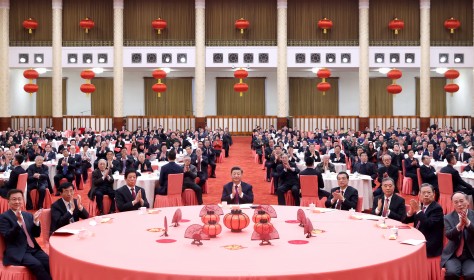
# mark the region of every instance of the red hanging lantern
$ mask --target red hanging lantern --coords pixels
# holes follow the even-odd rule
[[[214,211],[207,211],[207,213],[201,217],[201,221],[205,224],[208,224],[213,221],[217,223],[220,219],[219,215],[216,215]]]
[[[460,75],[458,71],[453,69],[451,69],[447,70],[444,74],[445,78],[452,80],[453,80],[459,77],[459,75]],[[451,82],[452,84],[452,81]]]
[[[261,235],[267,235],[273,232],[274,228],[272,224],[268,222],[269,221],[265,219],[261,219],[258,223],[255,223],[254,228],[255,231]]]
[[[393,30],[395,35],[397,35],[399,30],[402,30],[404,27],[404,21],[402,20],[397,19],[399,18],[394,18],[394,19],[390,21],[388,27],[392,30]]]
[[[392,84],[388,86],[387,87],[387,92],[391,94],[398,94],[402,91],[402,87],[400,85],[396,84]]]
[[[455,29],[458,29],[461,25],[460,21],[451,17],[451,18],[444,21],[444,25],[446,29],[449,29],[451,34],[453,34]]]
[[[243,92],[247,92],[249,88],[247,84],[245,83],[236,83],[234,86],[234,90],[235,92],[239,92],[240,93],[240,97],[242,97],[243,96]]]
[[[244,69],[239,69],[234,72],[234,77],[239,79],[239,82],[242,83],[242,80],[247,77],[248,77],[248,71]]]
[[[80,87],[80,90],[88,96],[96,90],[95,85],[88,83],[84,84],[83,83]]]
[[[244,213],[242,213],[242,210],[238,208],[231,209],[231,213],[226,214],[224,217],[223,222],[224,220],[224,225],[228,228],[233,232],[239,232],[243,229],[247,227],[249,225],[250,221],[249,217]]]
[[[33,30],[37,29],[38,25],[38,22],[34,19],[30,18],[28,19],[23,21],[23,27],[26,29],[28,29],[28,33],[31,34]]]
[[[157,34],[161,34],[161,31],[165,29],[167,26],[167,22],[164,20],[160,18],[159,18],[152,21],[152,25],[153,29],[157,30]]]
[[[162,79],[166,78],[167,74],[164,70],[159,69],[155,69],[157,70],[154,70],[152,74],[154,78],[158,80],[158,83],[161,83],[161,79]]]
[[[85,33],[88,33],[89,29],[92,29],[95,25],[94,21],[87,17],[83,19],[82,19],[79,24],[81,28],[85,29]]]
[[[30,94],[31,95],[33,93],[37,92],[39,88],[38,85],[34,84],[26,84],[24,87],[24,91]]]
[[[167,86],[165,84],[161,83],[157,83],[153,85],[152,88],[153,91],[158,93],[158,97],[161,97],[161,93],[165,92],[167,88]]]
[[[253,222],[256,223],[261,222],[259,221],[263,219],[270,222],[271,218],[269,214],[263,210],[258,210],[258,211],[252,218]]]
[[[317,77],[322,79],[322,82],[325,82],[327,78],[329,78],[331,76],[331,72],[330,70],[326,68],[321,68],[323,69],[319,69],[317,73]]]
[[[323,34],[326,34],[327,32],[327,30],[329,30],[333,27],[333,23],[332,20],[328,19],[326,17],[318,21],[318,27],[323,30]]]
[[[392,84],[395,84],[397,79],[400,79],[402,76],[402,72],[400,70],[396,69],[394,69],[390,70],[387,74],[387,77],[391,79],[392,79]]]
[[[249,21],[243,18],[241,18],[235,21],[235,27],[236,29],[240,29],[241,34],[245,33],[244,32],[244,30],[248,29],[250,25]]]
[[[456,84],[450,83],[452,84],[448,84],[444,86],[444,90],[447,92],[451,93],[452,94],[458,91],[459,90],[459,86]]]
[[[38,78],[39,77],[39,73],[36,70],[32,69],[28,69],[24,71],[23,76],[27,79],[29,79],[29,83],[32,84],[33,84],[33,80]]]
[[[95,77],[95,73],[91,70],[83,70],[80,75],[82,76],[80,77],[86,80],[86,83],[90,83],[90,80],[94,78]]]
[[[208,235],[210,236],[208,237],[214,238],[219,234],[222,232],[222,228],[220,224],[215,221],[209,221],[209,223],[207,223],[203,226],[202,231],[204,233]]]
[[[329,83],[325,82],[321,82],[317,84],[317,88],[318,90],[323,92],[323,95],[325,95],[325,92],[330,90],[331,89],[331,85]]]

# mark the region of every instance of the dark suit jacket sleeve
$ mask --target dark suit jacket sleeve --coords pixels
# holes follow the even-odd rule
[[[320,189],[324,189],[324,182],[322,174],[319,173],[317,176],[318,178],[318,188]]]
[[[332,193],[336,190],[335,188],[331,189],[330,194],[330,195],[327,199],[325,203],[326,208],[334,208],[335,204],[334,206],[331,202],[333,198],[333,194]]]
[[[253,203],[254,199],[253,190],[252,191],[252,186],[248,184],[242,184],[242,189],[243,195],[240,199],[239,197],[239,202],[240,204]]]
[[[0,233],[4,238],[7,243],[12,242],[16,239],[19,234],[21,233],[22,229],[17,223],[12,226],[7,215],[7,213],[3,213],[0,217]]]
[[[121,212],[128,211],[133,209],[132,201],[127,201],[126,195],[125,195],[123,186],[122,188],[117,189],[115,194],[115,198],[117,205],[118,210]]]
[[[142,198],[144,202],[143,206],[140,207],[144,207],[149,208],[150,206],[148,200],[147,202],[146,194],[143,188],[139,188],[140,193],[141,191],[142,197]]]
[[[51,224],[50,231],[51,233],[64,226],[69,224],[69,220],[74,216],[70,214],[70,212],[65,209],[65,204],[63,210],[59,203],[64,203],[60,200],[59,200],[54,203],[53,204],[51,208]]]
[[[426,167],[427,166],[424,166],[420,167],[420,174],[423,181],[430,181],[437,177],[437,175],[432,172],[431,173],[431,169]]]
[[[457,223],[453,218],[454,215],[458,215],[457,213],[453,212],[444,217],[445,235],[448,239],[455,242],[459,242],[460,238],[460,235],[462,231],[458,231],[456,227]],[[470,226],[474,226],[473,225],[472,221]]]
[[[406,207],[403,198],[399,197],[398,198],[396,194],[394,194],[392,198],[392,200],[390,204],[390,212],[388,216],[388,218],[394,219],[402,222],[405,220],[406,216]],[[396,196],[396,200],[394,199]]]
[[[452,172],[453,180],[455,183],[454,189],[455,187],[456,189],[456,185],[461,185],[466,188],[471,189],[472,189],[472,186],[468,183],[463,180],[460,176],[459,172]]]
[[[429,217],[422,211],[421,211],[417,214],[416,214],[412,216],[417,218],[415,219],[418,219],[425,229],[431,230],[435,230],[437,225],[441,222],[442,222],[444,217],[442,208],[438,205],[437,206],[437,207],[432,209],[430,214]]]
[[[226,202],[230,204],[232,203],[232,199],[230,198],[230,194],[232,194],[232,185],[228,183],[229,184],[224,185],[221,198],[221,201],[228,201]]]
[[[78,218],[84,219],[88,219],[89,218],[89,214],[85,207],[84,206],[81,212],[78,207],[77,201],[78,200],[74,199],[75,208],[73,213],[75,217],[74,217],[77,222]]]
[[[350,196],[344,199],[344,201],[342,204],[342,205],[347,207],[347,208],[351,209],[351,208],[355,210],[357,206],[358,200],[358,193],[357,189],[352,189],[354,190],[351,190]]]

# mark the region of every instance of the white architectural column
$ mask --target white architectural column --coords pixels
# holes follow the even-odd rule
[[[52,17],[53,15],[52,28],[53,33],[52,36],[52,53],[53,57],[52,59],[53,63],[52,78],[52,109],[53,125],[55,129],[62,130],[62,119],[63,115],[62,108],[62,40],[62,11],[63,5],[62,0],[52,0]]]
[[[205,56],[206,58],[205,35],[205,0],[195,0],[195,48],[196,52],[195,77],[195,87],[194,91],[195,95],[194,102],[195,102],[194,109],[196,119],[195,122],[195,128],[202,127],[204,128],[206,124],[205,117],[204,109],[205,101],[205,91],[206,63]]]
[[[10,0],[0,0],[0,130],[6,130],[10,126],[9,93],[10,74],[9,65],[9,16]]]
[[[287,125],[287,121],[286,118],[289,114],[289,99],[288,84],[287,61],[287,0],[277,0],[277,50],[278,54],[277,69],[277,84],[278,106],[277,124],[278,128],[280,128]]]
[[[369,110],[370,106],[369,85],[369,0],[359,0],[359,52],[360,54],[359,71],[359,130],[365,130],[365,127],[369,127]]]
[[[113,6],[114,12],[114,61],[113,72],[114,86],[113,101],[114,105],[113,118],[113,128],[121,129],[123,122],[123,64],[123,18],[124,0],[114,0]]]
[[[420,0],[420,45],[421,53],[420,76],[420,126],[421,130],[426,130],[427,127],[429,127],[430,109],[430,40],[430,0]]]

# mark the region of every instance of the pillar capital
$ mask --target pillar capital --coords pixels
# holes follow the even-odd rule
[[[114,0],[113,4],[113,8],[116,9],[124,9],[124,0]]]
[[[359,0],[359,9],[368,9],[369,7],[369,0]]]
[[[283,9],[287,9],[287,0],[277,0],[277,7],[278,9],[282,8]]]
[[[52,0],[52,8],[55,9],[61,9],[63,8],[63,4],[62,0]]]
[[[10,7],[10,0],[0,0],[0,9],[9,9]]]
[[[205,0],[195,0],[195,8],[198,9],[205,9]]]
[[[430,0],[420,0],[420,9],[430,9]]]

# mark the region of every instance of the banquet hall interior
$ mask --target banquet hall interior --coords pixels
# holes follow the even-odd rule
[[[0,130],[42,130],[51,127],[67,136],[78,129],[89,129],[99,134],[108,130],[129,131],[164,129],[168,133],[190,129],[226,130],[231,134],[233,143],[227,156],[217,161],[216,176],[207,180],[207,192],[203,194],[204,204],[221,203],[222,187],[231,180],[231,168],[237,165],[243,168],[243,180],[253,186],[255,204],[277,205],[277,197],[271,191],[273,182],[266,182],[265,164],[259,164],[251,143],[256,127],[279,130],[285,127],[304,132],[320,130],[342,133],[349,131],[385,131],[398,128],[424,132],[433,125],[458,131],[472,129],[474,121],[474,0],[213,0],[0,0]],[[75,192],[82,196],[85,208],[90,209],[96,203],[86,198],[91,183],[84,180]],[[359,210],[369,214],[372,209],[372,184]],[[407,274],[398,277],[384,276],[377,279],[429,279],[421,277],[404,278]],[[399,194],[408,202],[413,198],[411,191]],[[49,242],[37,238],[42,247],[49,248]],[[51,194],[52,203],[59,198]]]

